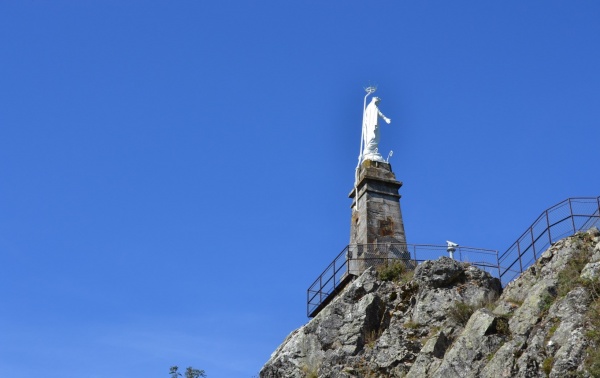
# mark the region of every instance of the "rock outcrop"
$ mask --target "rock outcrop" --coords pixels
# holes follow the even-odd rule
[[[394,281],[382,281],[372,267],[351,283],[309,323],[290,334],[260,371],[260,378],[319,377],[344,378],[361,377],[600,377],[600,352],[596,351],[600,338],[600,233],[593,229],[557,242],[518,278],[502,290],[499,280],[473,266],[443,257],[435,261],[427,261],[416,267],[413,277],[405,276]]]

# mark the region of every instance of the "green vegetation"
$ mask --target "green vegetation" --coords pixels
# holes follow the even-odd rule
[[[364,356],[362,356],[358,362],[356,366],[356,372],[358,377],[365,378],[373,378],[378,377],[377,373],[370,368]]]
[[[373,330],[374,331],[366,332],[364,336],[364,342],[367,347],[372,348],[374,347],[376,342],[379,338],[381,336],[381,332],[380,332]]]
[[[517,299],[510,297],[512,298],[508,298],[507,301],[508,302],[513,305],[517,307],[520,307],[524,302],[523,300]]]
[[[542,314],[546,314],[547,313],[554,302],[555,298],[553,295],[547,292],[542,297],[538,305],[540,310]]]
[[[567,263],[563,269],[558,275],[558,295],[562,297],[569,293],[575,286],[581,285],[580,275],[582,270],[587,263],[589,258],[589,252],[581,250],[573,254],[572,258]]]
[[[552,326],[549,328],[548,333],[548,337],[546,338],[550,339],[554,334],[558,328],[560,324],[559,321],[559,319],[552,319]]]
[[[419,328],[419,324],[411,320],[409,320],[403,324],[404,327],[408,329],[415,329]]]
[[[508,320],[505,318],[500,317],[496,319],[495,327],[498,334],[505,335],[510,335],[510,330]]]
[[[306,366],[305,365],[302,369],[305,378],[318,378],[318,369],[316,368],[310,368]]]
[[[387,262],[383,265],[377,268],[377,272],[380,279],[384,281],[393,281],[395,282],[400,281],[403,275],[407,270],[406,266],[403,261],[399,260],[393,260],[391,263]]]
[[[204,370],[195,369],[192,367],[188,367],[185,372],[185,378],[194,378],[207,377],[206,374]],[[182,376],[182,374],[178,372],[178,366],[172,366],[169,373],[171,377],[172,378],[177,378],[181,376]]]
[[[590,339],[591,344],[587,349],[587,357],[585,361],[585,366],[592,377],[600,377],[600,299],[599,292],[591,289],[592,301],[589,307],[587,314],[586,313],[589,323],[589,327],[586,336]],[[595,280],[588,282],[588,285],[597,288],[600,286],[600,281],[597,277]]]
[[[405,283],[409,281],[413,278],[414,274],[413,270],[407,268],[404,260],[395,259],[391,261],[387,261],[382,265],[377,266],[376,270],[378,275],[378,278],[383,281],[390,281],[398,283]]]
[[[542,370],[546,375],[547,376],[549,375],[552,369],[554,362],[554,357],[550,356],[543,361],[542,366]]]
[[[600,279],[597,277],[591,280],[580,278],[583,269],[588,262],[592,253],[593,237],[588,233],[579,233],[574,236],[577,240],[579,249],[568,262],[558,276],[558,295],[562,297],[566,295],[577,286],[581,286],[586,288],[589,294],[590,304],[586,316],[588,323],[586,336],[590,341],[590,346],[586,349],[587,354],[584,364],[587,371],[592,377],[600,377]],[[551,368],[554,361],[549,358],[545,360],[543,365],[544,371]],[[550,330],[551,333],[555,332],[554,325]]]
[[[473,313],[481,307],[479,306],[472,305],[462,302],[457,302],[448,310],[448,317],[453,320],[460,325],[465,326]]]
[[[485,308],[492,312],[495,306],[495,301],[488,299],[475,304],[470,304],[463,302],[455,302],[453,306],[449,308],[447,316],[461,326],[465,326],[474,312],[479,309]],[[495,320],[494,326],[498,334],[506,335],[510,335],[508,320],[504,317],[500,317]]]
[[[406,283],[413,279],[414,275],[414,270],[409,270],[402,274],[402,275],[399,282]]]

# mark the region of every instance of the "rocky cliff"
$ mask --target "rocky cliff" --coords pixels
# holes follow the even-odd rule
[[[446,257],[422,263],[412,272],[390,275],[388,271],[369,269],[349,285],[309,323],[290,334],[261,370],[260,378],[297,377],[538,377],[600,377],[600,231],[593,229],[556,242],[531,267],[503,289],[497,279],[469,264],[457,262]]]

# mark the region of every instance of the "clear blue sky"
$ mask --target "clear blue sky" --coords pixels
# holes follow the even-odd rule
[[[600,128],[600,1],[197,1],[76,1],[6,0],[0,8],[0,377],[168,377],[169,365],[204,368],[210,377],[253,377],[289,332],[306,322],[306,289],[349,240],[349,198],[360,142],[363,87],[378,83],[382,110],[393,122],[382,126],[382,151],[395,150],[391,162],[402,187],[402,209],[409,243],[442,243],[448,239],[470,246],[505,250],[544,209],[570,196],[600,196],[599,154]]]

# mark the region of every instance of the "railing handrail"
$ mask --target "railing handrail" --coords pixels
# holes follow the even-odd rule
[[[600,196],[596,197],[570,197],[544,210],[516,240],[507,250],[498,256],[498,264],[501,268],[500,277],[501,281],[504,275],[509,272],[514,273],[521,273],[530,266],[526,264],[524,266],[522,262],[523,257],[531,252],[533,253],[534,261],[538,257],[536,253],[536,244],[547,232],[548,240],[548,244],[551,245],[558,240],[571,235],[588,228],[592,225],[600,220]],[[568,220],[571,220],[572,227],[565,233],[553,237],[551,232],[552,228]],[[573,203],[587,203],[593,203],[595,207],[592,212],[581,213],[579,210],[573,211]],[[550,214],[554,211],[562,207],[566,207],[568,203],[568,215],[551,222]],[[519,253],[515,259],[507,262],[508,267],[502,267],[504,261],[516,247]],[[576,217],[588,217],[585,223],[578,227],[575,222]],[[546,221],[546,226],[540,229],[533,230],[544,218]],[[510,269],[519,261],[521,262],[519,270]],[[525,242],[521,250],[521,244],[529,236],[532,240]]]
[[[335,261],[341,256],[345,254],[345,252],[348,248],[348,246],[346,246],[338,255],[321,274],[313,283],[309,288],[309,289],[313,287],[320,279],[329,269],[329,268],[333,267]]]
[[[500,260],[510,249],[513,246],[526,235],[530,230],[532,226],[536,224],[539,220],[544,218],[549,212],[562,205],[571,201],[578,200],[596,200],[596,201],[600,200],[600,196],[596,197],[570,197],[552,206],[541,212],[541,213],[521,235],[517,239],[503,254],[499,255]],[[569,218],[573,216],[590,216],[590,214],[571,214],[562,220],[551,225],[550,227]]]
[[[389,242],[380,242],[378,243],[361,243],[349,244],[343,249],[345,249],[351,246],[389,246],[387,245],[396,246],[401,246],[422,247],[431,247],[447,249],[447,245],[431,244],[421,244],[409,243],[393,242],[395,243]],[[478,250],[492,253],[496,253],[497,250],[486,249],[482,248],[474,247],[460,245],[455,248],[460,248],[472,250]]]

